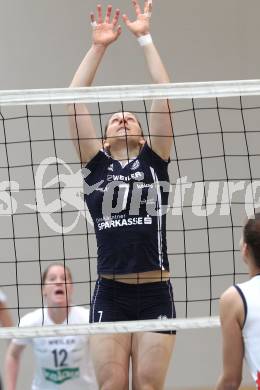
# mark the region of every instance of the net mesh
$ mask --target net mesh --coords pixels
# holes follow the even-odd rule
[[[106,324],[93,324],[82,327],[57,327],[50,329],[0,329],[0,336],[28,337],[28,331],[30,335],[65,334],[76,331],[87,333],[168,329],[182,329],[204,326],[218,326],[218,298],[229,285],[246,280],[246,271],[239,253],[239,239],[244,218],[252,214],[259,205],[259,166],[260,80],[247,81],[210,83],[108,87],[73,90],[9,91],[0,93],[1,112],[0,117],[0,243],[0,288],[8,296],[8,307],[18,324],[21,317],[28,312],[44,306],[41,281],[41,274],[48,264],[59,261],[71,268],[75,290],[73,305],[89,307],[96,277],[97,249],[93,225],[83,198],[81,165],[74,149],[69,130],[67,103],[89,102],[92,119],[99,130],[98,137],[102,138],[107,120],[112,113],[124,110],[137,114],[143,126],[145,136],[149,137],[149,126],[148,115],[151,98],[174,98],[172,117],[174,125],[174,142],[169,169],[171,187],[167,217],[167,231],[168,253],[177,314],[179,320],[161,320]]]

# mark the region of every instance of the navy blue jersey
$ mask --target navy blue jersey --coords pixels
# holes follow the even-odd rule
[[[98,274],[122,274],[142,272],[156,270],[169,270],[166,241],[166,216],[169,187],[168,163],[159,157],[146,143],[138,156],[123,167],[119,161],[113,159],[103,151],[99,151],[95,157],[87,164],[84,174],[85,186],[85,200],[93,220],[96,234],[98,253]]]

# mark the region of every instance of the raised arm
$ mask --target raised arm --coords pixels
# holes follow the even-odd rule
[[[223,372],[217,384],[216,390],[238,390],[242,379],[242,370],[244,350],[242,335],[242,328],[244,320],[244,312],[242,300],[234,287],[230,287],[222,296],[220,302],[220,314],[222,334],[223,354]]]
[[[127,16],[128,15],[123,15],[123,19],[127,27],[136,37],[141,45],[152,80],[152,82],[160,84],[169,83],[170,81],[169,77],[158,52],[150,36],[150,22],[152,7],[151,1],[145,0],[143,13],[137,0],[132,0],[136,14],[136,21],[131,22]],[[170,103],[166,100],[155,100],[152,104],[149,123],[150,133],[151,136],[149,140],[151,148],[164,159],[168,159],[170,155],[170,152],[173,140],[173,132],[170,114]]]
[[[95,15],[91,13],[91,24],[93,29],[92,36],[92,45],[84,58],[75,74],[70,86],[71,88],[78,87],[86,87],[91,86],[100,63],[107,48],[110,44],[117,40],[121,32],[121,27],[117,25],[119,17],[120,11],[117,9],[111,22],[112,6],[108,6],[104,20],[102,16],[102,9],[101,5],[97,5],[97,20],[95,19]],[[90,160],[98,151],[102,146],[101,141],[97,139],[97,134],[87,108],[86,104],[77,104],[75,105],[69,105],[70,125],[72,136],[76,149],[82,162],[84,163]]]
[[[21,354],[25,347],[26,346],[17,344],[12,341],[9,345],[9,346],[6,353],[5,362],[5,386],[6,390],[14,390],[16,389],[18,374],[20,364]]]

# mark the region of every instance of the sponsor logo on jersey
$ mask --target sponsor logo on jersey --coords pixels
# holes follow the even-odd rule
[[[139,168],[140,167],[140,163],[139,160],[136,160],[136,162],[135,160],[130,168],[131,170],[135,170]]]
[[[108,182],[115,181],[121,181],[128,182],[132,180],[135,180],[140,181],[144,179],[144,173],[139,171],[136,172],[131,174],[127,176],[121,175],[114,175],[116,174],[107,175],[107,180]]]
[[[108,171],[112,171],[113,173],[113,163],[111,163],[108,168]]]
[[[148,184],[144,183],[139,184],[138,182],[137,187],[138,189],[149,188],[153,188],[153,183]]]
[[[78,367],[74,368],[63,368],[56,370],[45,368],[43,369],[43,373],[46,381],[49,381],[56,384],[61,384],[65,382],[66,381],[74,379],[79,377],[80,375],[80,371]]]
[[[114,220],[111,219],[98,223],[98,229],[100,230],[114,228],[126,226],[139,225],[151,225],[152,223],[152,218],[148,215],[145,217],[140,217],[126,218]]]
[[[76,343],[76,339],[74,338],[67,338],[69,337],[66,338],[48,339],[48,344],[51,345],[71,345]]]

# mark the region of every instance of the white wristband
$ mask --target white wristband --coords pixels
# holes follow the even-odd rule
[[[152,43],[152,41],[153,43],[152,38],[150,34],[146,34],[146,35],[141,36],[137,38],[138,43],[139,41],[140,46],[145,46]]]
[[[98,22],[95,21],[91,22],[92,29],[93,28],[97,27],[97,23]]]

